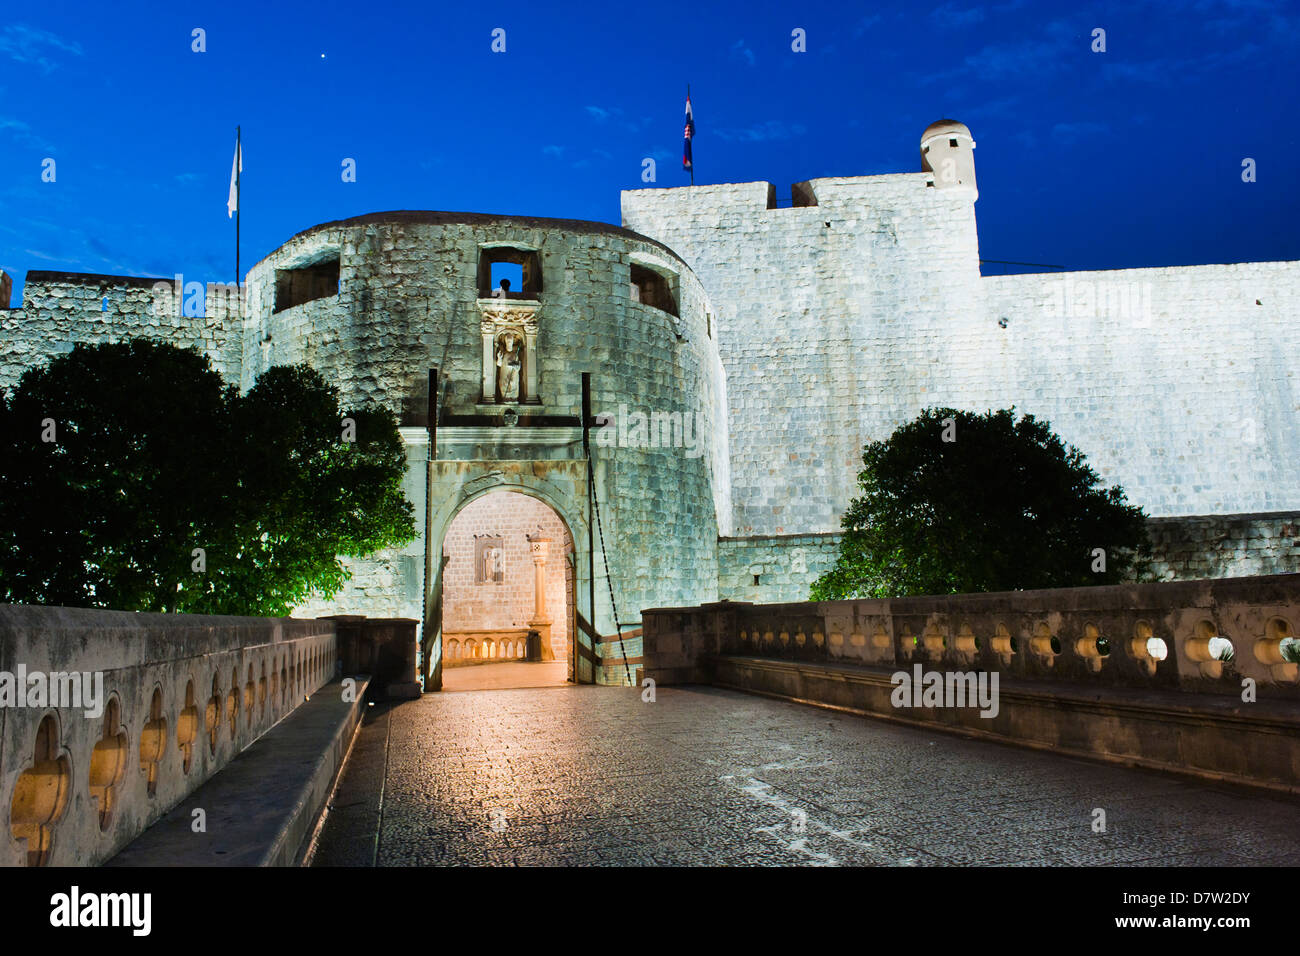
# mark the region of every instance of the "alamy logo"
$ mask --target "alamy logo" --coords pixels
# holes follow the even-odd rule
[[[620,404],[617,416],[605,413],[595,416],[597,428],[593,440],[599,447],[640,448],[682,448],[689,459],[703,456],[702,436],[704,429],[704,422],[702,413],[651,411],[647,413],[637,410],[629,412],[627,404]]]
[[[82,893],[75,884],[68,893],[56,893],[51,898],[50,925],[61,928],[92,927],[130,927],[136,937],[149,936],[151,929],[151,894],[146,892],[120,893]]]
[[[914,664],[912,675],[900,670],[891,675],[891,682],[895,687],[891,694],[891,703],[895,708],[980,707],[980,718],[995,718],[999,711],[999,672],[924,672],[921,664]]]
[[[185,317],[205,317],[211,314],[243,315],[244,311],[242,299],[247,293],[247,289],[232,282],[220,282],[204,283],[196,281],[185,282],[183,274],[177,272],[172,283],[160,281],[153,285],[153,314],[162,317],[170,316],[174,319]]]
[[[28,671],[25,664],[19,664],[16,672],[0,671],[0,707],[45,709],[49,707],[65,709],[83,709],[87,718],[96,719],[102,716],[104,708],[103,672],[56,672]]]
[[[1152,282],[1097,280],[1079,280],[1071,277],[1049,282],[1042,304],[1045,314],[1050,317],[1077,318],[1110,317],[1141,320],[1143,326],[1152,319]]]

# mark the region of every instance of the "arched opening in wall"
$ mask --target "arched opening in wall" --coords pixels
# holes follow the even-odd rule
[[[630,284],[629,293],[632,300],[661,310],[675,316],[679,315],[677,302],[676,277],[662,273],[650,267],[633,262],[630,266]]]
[[[495,491],[468,502],[451,521],[442,543],[442,643],[443,689],[451,691],[511,687],[557,686],[567,684],[575,627],[575,578],[573,538],[565,522],[554,509],[540,499],[514,491]]]

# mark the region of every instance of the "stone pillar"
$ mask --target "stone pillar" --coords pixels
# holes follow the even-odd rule
[[[0,310],[10,308],[12,291],[12,278],[0,269]],[[530,387],[530,395],[533,394]]]
[[[494,403],[496,399],[496,370],[494,333],[492,329],[484,328],[482,332],[483,356],[482,403]]]
[[[550,539],[542,538],[534,538],[529,536],[530,551],[534,564],[534,580],[535,602],[533,618],[528,621],[528,626],[540,632],[542,648],[542,660],[554,660],[554,653],[551,647],[551,619],[548,613],[546,603],[546,564],[549,552]]]
[[[525,336],[524,357],[524,381],[521,390],[521,397],[523,402],[532,403],[539,403],[537,379],[537,365],[536,348],[537,334],[535,329],[526,330]]]

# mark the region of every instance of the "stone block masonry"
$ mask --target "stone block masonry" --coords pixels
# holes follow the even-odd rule
[[[716,307],[720,351],[726,368],[734,532],[738,536],[833,532],[855,489],[862,445],[884,438],[927,406],[951,406],[977,412],[1009,406],[1048,421],[1062,438],[1080,449],[1108,483],[1121,483],[1130,500],[1157,516],[1276,512],[1300,509],[1300,471],[1294,467],[1300,426],[1300,261],[981,278],[972,193],[932,189],[926,174],[906,174],[813,180],[796,188],[815,205],[771,209],[769,183],[754,183],[624,192],[623,224],[673,246],[700,277]]]
[[[789,208],[769,208],[770,183],[755,183],[624,192],[623,224],[676,248],[710,291],[727,383],[734,536],[833,533],[855,489],[863,444],[886,435],[934,396],[945,378],[940,358],[953,318],[977,311],[980,278],[973,206],[968,197],[927,187],[926,173],[814,180],[800,187],[816,204]]]
[[[1300,512],[1150,518],[1147,525],[1152,548],[1152,574],[1155,580],[1169,581],[1243,577],[1300,572]],[[719,598],[763,604],[807,601],[812,583],[836,563],[841,534],[722,538],[719,543]]]
[[[1153,571],[1158,579],[1171,580],[1236,577],[1300,572],[1300,511],[1268,514],[1217,515],[1151,519],[1148,524],[1154,555]]]
[[[719,539],[719,596],[725,599],[758,603],[776,603],[807,600],[812,583],[836,564],[841,534],[798,535]]]
[[[198,350],[211,358],[213,366],[227,381],[237,382],[240,377],[242,325],[233,285],[214,283],[206,286],[204,316],[183,316],[184,296],[177,296],[174,278],[143,278],[123,276],[31,271],[26,275],[23,304],[17,309],[0,309],[0,388],[13,388],[27,368],[40,365],[80,344],[89,345],[143,337]]]

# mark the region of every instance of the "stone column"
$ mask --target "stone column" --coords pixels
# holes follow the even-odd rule
[[[525,333],[524,357],[524,380],[522,390],[522,401],[529,403],[539,403],[537,376],[537,364],[536,348],[537,334],[535,329]]]
[[[535,604],[533,618],[528,621],[528,625],[539,632],[541,639],[542,660],[554,660],[554,654],[550,644],[551,619],[547,611],[546,600],[546,566],[549,550],[550,539],[542,538],[534,538],[529,536],[530,552],[534,565],[534,578]]]
[[[494,403],[496,399],[496,372],[494,330],[484,328],[482,333],[483,353],[483,375],[482,382],[483,390],[482,403]]]

